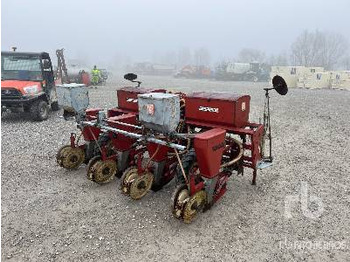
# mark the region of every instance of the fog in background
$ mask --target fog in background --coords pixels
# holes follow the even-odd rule
[[[186,0],[168,1],[157,0],[134,1],[102,0],[98,1],[66,0],[53,1],[43,0],[2,0],[2,41],[1,46],[2,50],[10,50],[11,46],[17,46],[19,51],[48,51],[54,59],[55,49],[64,48],[67,59],[79,59],[90,65],[94,64],[113,67],[138,62],[159,60],[160,57],[173,57],[185,50],[192,52],[201,48],[208,50],[211,64],[223,59],[229,59],[237,56],[242,49],[249,48],[260,50],[269,55],[288,54],[295,39],[305,30],[331,31],[344,35],[348,40],[350,35],[349,0],[336,0],[330,1],[308,0],[279,1],[275,0],[197,1]]]

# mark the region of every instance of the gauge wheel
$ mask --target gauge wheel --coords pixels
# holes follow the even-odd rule
[[[131,184],[138,176],[138,170],[136,166],[131,166],[124,171],[122,176],[121,179],[121,183],[120,188],[123,194],[128,195],[130,195],[130,188]]]
[[[185,205],[189,199],[190,198],[189,193],[189,191],[187,185],[183,184],[179,185],[178,185],[173,193],[171,200],[171,210],[174,216],[179,219],[183,217],[183,210]]]
[[[101,160],[101,156],[95,156],[89,160],[87,167],[87,178],[92,181],[93,181],[93,172],[92,167],[97,161]]]
[[[135,200],[141,199],[143,197],[149,192],[152,186],[154,178],[153,174],[150,172],[146,172],[141,175],[139,175],[131,182],[130,189],[130,197]]]

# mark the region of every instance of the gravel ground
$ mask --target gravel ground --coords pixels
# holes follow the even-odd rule
[[[2,192],[1,257],[3,261],[203,261],[347,261],[350,256],[349,221],[350,191],[349,187],[350,153],[350,92],[338,90],[310,90],[292,89],[285,98],[272,93],[272,113],[275,161],[274,166],[259,172],[256,186],[250,185],[251,173],[248,169],[243,177],[231,176],[226,195],[209,211],[199,215],[194,223],[187,225],[172,217],[169,206],[174,186],[173,182],[157,193],[152,192],[140,201],[133,201],[118,192],[119,180],[103,186],[87,181],[85,166],[73,171],[67,171],[57,166],[55,156],[57,149],[68,142],[70,132],[76,131],[74,123],[65,121],[57,116],[63,113],[52,113],[50,119],[42,123],[32,122],[29,117],[13,114],[3,115],[1,135]],[[204,80],[185,80],[166,77],[141,77],[145,87],[164,87],[180,91],[203,90],[227,91],[252,95],[250,121],[258,121],[263,109],[264,92],[260,89],[268,83],[219,82]],[[108,107],[116,105],[116,88],[127,83],[121,79],[116,79],[116,83],[90,90],[91,106]],[[297,199],[289,210],[288,202],[293,197]]]

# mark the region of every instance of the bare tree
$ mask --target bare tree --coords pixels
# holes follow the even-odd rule
[[[340,60],[345,56],[346,52],[349,47],[347,40],[343,35],[335,33],[324,33],[322,36],[321,45],[321,49],[320,64],[321,64],[327,69],[331,69],[340,62]]]
[[[293,64],[297,65],[310,66],[316,66],[316,58],[319,57],[320,49],[318,41],[319,36],[319,32],[317,30],[315,33],[311,33],[306,30],[300,35],[299,35],[295,42],[293,43],[291,48],[292,53],[291,57]]]
[[[276,56],[275,55],[271,55],[268,60],[268,64],[278,66],[286,66],[290,63],[288,63],[288,58],[286,53],[284,51]]]
[[[266,57],[264,52],[256,49],[247,48],[243,48],[238,55],[237,61],[242,62],[248,63],[253,62],[259,62],[261,63],[265,61],[265,57]]]
[[[332,69],[341,59],[348,48],[348,43],[345,37],[339,34],[332,32],[321,32],[316,30],[315,32],[304,31],[296,40],[292,45],[291,50],[292,55],[291,57],[293,64],[297,65],[310,66],[322,66],[327,69]]]
[[[211,61],[211,57],[209,52],[207,48],[202,47],[202,48],[196,50],[194,54],[194,59],[197,66],[207,66],[209,65]]]

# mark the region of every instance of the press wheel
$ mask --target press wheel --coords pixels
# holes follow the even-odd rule
[[[191,196],[189,200],[185,205],[183,217],[185,223],[190,223],[194,220],[197,215],[203,208],[206,202],[206,192],[203,190],[201,190],[197,192],[192,196]]]
[[[141,175],[137,176],[131,183],[130,188],[130,197],[135,200],[141,199],[142,197],[146,195],[149,190],[151,189],[154,178],[153,174],[149,172],[146,172]]]
[[[114,177],[117,171],[117,166],[116,161],[112,160],[101,160],[99,156],[98,158],[93,158],[89,163],[87,175],[90,180],[99,184],[102,184],[107,183],[114,179]]]
[[[56,158],[58,165],[64,168],[69,169],[74,169],[78,167],[84,162],[85,158],[85,154],[84,150],[78,147],[74,147],[74,148],[69,145],[65,145],[59,149],[57,153]]]

